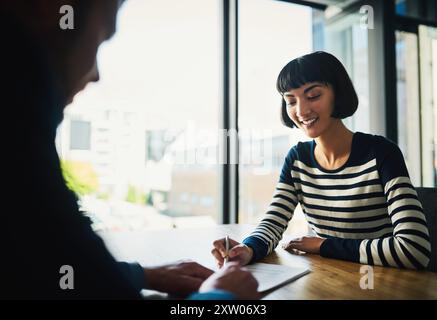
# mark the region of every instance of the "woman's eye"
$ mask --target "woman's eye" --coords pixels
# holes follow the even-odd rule
[[[289,103],[288,101],[287,106],[291,107],[295,105],[296,102],[294,101],[290,102]]]
[[[321,94],[317,95],[313,96],[307,98],[310,100],[315,100],[321,96]]]

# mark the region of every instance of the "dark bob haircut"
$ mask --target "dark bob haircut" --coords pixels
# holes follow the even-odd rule
[[[307,83],[314,82],[318,82],[331,85],[333,89],[335,99],[333,112],[331,116],[339,119],[343,119],[353,115],[358,107],[358,97],[354,88],[351,80],[342,64],[337,58],[330,54],[322,51],[318,51],[297,58],[289,62],[281,71],[278,77],[276,86],[279,93],[283,94],[293,89],[296,89]],[[285,100],[282,98],[281,107],[281,119],[284,125],[291,128],[296,127],[295,123],[291,120],[287,113]]]

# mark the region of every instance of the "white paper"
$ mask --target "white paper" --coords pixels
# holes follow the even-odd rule
[[[293,281],[309,273],[310,271],[309,269],[300,267],[293,267],[281,265],[274,264],[258,263],[253,264],[245,266],[254,276],[258,280],[259,284],[258,291],[263,292],[275,288],[279,286]]]

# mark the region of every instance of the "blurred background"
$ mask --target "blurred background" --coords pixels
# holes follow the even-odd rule
[[[99,50],[100,82],[89,85],[66,110],[64,121],[58,130],[57,146],[67,184],[79,196],[81,208],[92,218],[94,229],[116,231],[199,227],[231,222],[256,223],[262,217],[270,202],[286,154],[296,143],[308,139],[298,130],[285,128],[280,121],[280,97],[275,88],[277,75],[284,65],[294,58],[316,50],[325,50],[337,56],[348,70],[359,96],[360,103],[356,115],[344,121],[351,130],[383,135],[399,144],[404,154],[414,186],[437,186],[437,1],[339,1],[333,0],[303,1],[255,0],[128,0],[119,13],[117,35]],[[308,228],[301,210],[297,208],[288,232],[307,234]]]

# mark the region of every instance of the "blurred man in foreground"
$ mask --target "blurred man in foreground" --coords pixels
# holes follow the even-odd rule
[[[250,273],[233,264],[216,273],[194,262],[187,262],[155,268],[146,268],[134,263],[116,262],[106,248],[103,242],[91,229],[90,220],[80,213],[75,195],[65,186],[55,145],[56,129],[62,120],[64,107],[90,82],[99,80],[96,57],[99,46],[115,34],[117,13],[122,0],[3,0],[0,5],[0,31],[2,42],[2,49],[0,53],[1,74],[0,81],[2,109],[4,113],[2,131],[5,142],[3,150],[4,185],[8,188],[3,194],[1,244],[2,260],[0,272],[0,298],[61,299],[141,299],[140,290],[147,288],[185,297],[193,293],[192,299],[258,299],[257,282]],[[74,289],[64,290],[60,287],[61,268],[64,264],[74,268]],[[74,29],[63,29],[60,25],[60,7],[67,5],[74,9]]]

